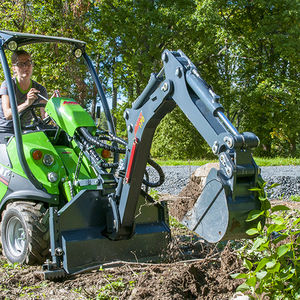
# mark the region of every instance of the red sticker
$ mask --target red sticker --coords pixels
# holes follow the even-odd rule
[[[7,187],[8,186],[8,182],[4,177],[0,176],[0,182],[4,183]]]
[[[78,105],[80,104],[74,101],[65,101],[64,100],[63,105]]]
[[[144,124],[145,119],[142,113],[141,111],[137,121],[135,125],[134,134],[136,137],[136,134],[138,130],[138,129],[143,127],[143,122]]]

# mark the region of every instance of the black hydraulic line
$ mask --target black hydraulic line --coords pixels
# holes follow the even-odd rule
[[[124,146],[127,146],[127,142],[124,140],[120,138],[109,133],[107,133],[107,136],[101,135],[102,136],[97,136],[97,139],[102,140],[113,141]]]
[[[100,81],[95,69],[90,58],[89,57],[86,52],[83,52],[83,57],[93,78],[99,94],[104,111],[106,118],[109,131],[115,135],[116,133],[115,127],[111,113],[109,107],[107,100]],[[115,151],[114,154],[114,163],[117,163],[119,159],[119,152]]]
[[[87,128],[83,127],[79,128],[79,129],[83,136],[86,140],[89,143],[97,147],[101,148],[114,152],[124,153],[127,151],[124,149],[120,149],[106,144],[101,142],[101,137],[97,137],[97,139],[93,136],[90,133]],[[153,167],[157,172],[159,176],[159,180],[156,182],[150,182],[149,179],[143,179],[143,184],[144,184],[148,187],[157,187],[163,184],[165,177],[164,173],[161,167],[155,161],[150,158],[148,160],[149,165]],[[121,144],[125,146],[127,145],[127,142],[120,138],[110,134],[110,138],[114,141]],[[116,168],[118,167],[118,163],[110,163],[102,162],[100,167],[107,168]],[[105,138],[105,136],[102,137]]]
[[[145,170],[145,175],[144,173],[145,179],[145,181],[149,182],[149,174],[147,170]],[[145,184],[145,191],[148,195],[149,187],[149,186]]]
[[[143,184],[144,184],[149,187],[156,187],[160,186],[164,183],[165,179],[165,176],[163,171],[159,164],[158,164],[153,160],[150,157],[147,162],[157,171],[159,176],[159,180],[158,181],[153,183],[148,181],[144,179],[143,180]]]
[[[102,148],[106,150],[108,150],[112,152],[123,153],[127,152],[126,151],[125,149],[120,149],[116,147],[112,146],[106,144],[101,142],[91,135],[87,128],[83,127],[79,128],[79,129],[85,139],[91,144],[97,147]]]
[[[102,140],[111,141],[111,138],[108,136],[97,136],[98,141],[99,140]]]
[[[112,136],[111,134],[112,140],[113,141],[114,141],[124,146],[127,146],[127,142],[119,137],[115,136]]]
[[[107,169],[111,168],[115,169],[120,165],[117,163],[112,163],[102,162],[101,165],[101,167],[106,168],[104,169],[109,168]]]
[[[91,161],[92,163],[97,165],[102,168],[113,168],[113,169],[118,167],[120,165],[117,163],[108,163],[102,159],[94,149],[90,149],[88,152],[91,158]]]

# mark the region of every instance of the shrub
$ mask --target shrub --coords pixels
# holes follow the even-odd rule
[[[233,274],[232,278],[241,278],[245,279],[244,283],[239,286],[237,291],[249,291],[251,295],[257,299],[268,299],[264,297],[272,299],[300,299],[300,234],[300,219],[297,214],[291,214],[289,208],[283,205],[271,206],[264,190],[266,183],[264,183],[261,188],[253,189],[258,192],[262,206],[261,210],[252,211],[249,215],[247,220],[250,221],[259,218],[265,218],[265,225],[261,220],[255,228],[251,228],[246,232],[251,236],[256,236],[253,240],[249,240],[239,251],[240,256],[247,271],[243,273]],[[274,185],[268,188],[276,186]]]

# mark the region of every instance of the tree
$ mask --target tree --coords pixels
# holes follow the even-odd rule
[[[91,57],[111,103],[118,131],[123,134],[126,128],[122,117],[122,111],[138,97],[146,85],[151,72],[158,72],[161,67],[161,54],[164,49],[176,50],[181,49],[195,63],[204,79],[214,87],[215,92],[219,94],[227,115],[240,131],[254,131],[262,141],[257,153],[263,155],[297,155],[297,145],[299,145],[299,122],[295,122],[299,114],[299,63],[299,2],[291,0],[225,1],[201,0],[143,0],[139,1],[127,0],[83,0],[69,1],[55,0],[49,1],[7,0],[1,2],[0,10],[3,16],[0,21],[1,28],[25,32],[73,37],[87,42],[87,51]],[[58,86],[77,99],[81,104],[90,109],[93,116],[99,99],[90,79],[86,77],[85,84],[80,83],[79,78],[86,76],[84,69],[73,64],[67,67],[66,62],[72,62],[69,53],[65,53],[60,46],[52,45],[48,48],[34,48],[34,55],[37,61],[36,72],[38,80],[46,83],[50,90]],[[182,130],[168,131],[168,125],[178,116],[174,113],[164,119],[155,137],[157,147],[164,135],[174,133],[173,140],[180,139],[185,147],[188,142]],[[183,115],[180,123],[190,132],[195,129]],[[54,60],[56,64],[56,69],[48,67]],[[200,147],[199,152],[207,151]],[[47,55],[54,50],[54,55]]]
[[[296,104],[299,98],[299,85],[296,80],[299,75],[299,65],[295,63],[299,60],[299,25],[299,3],[294,1],[284,1],[278,0],[266,1],[262,0],[254,2],[237,1],[233,2],[221,1],[197,1],[197,9],[194,16],[203,22],[198,27],[214,31],[216,44],[219,51],[217,56],[212,52],[218,70],[216,78],[218,88],[223,96],[223,104],[230,116],[236,116],[235,123],[240,130],[253,131],[258,135],[261,141],[261,146],[258,153],[266,155],[278,154],[279,149],[283,155],[287,153],[284,149],[284,144],[290,143],[289,154],[295,155],[296,144],[299,140],[299,124],[291,124],[292,117],[299,113],[299,108]]]

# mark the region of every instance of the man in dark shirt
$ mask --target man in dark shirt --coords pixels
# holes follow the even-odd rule
[[[19,114],[28,107],[35,103],[43,102],[42,98],[37,95],[39,94],[43,96],[43,97],[48,98],[47,92],[45,88],[41,85],[35,81],[31,79],[32,74],[33,70],[33,62],[29,53],[23,50],[16,50],[12,55],[13,84],[16,96]],[[12,114],[9,99],[7,85],[5,81],[1,84],[0,93],[0,143],[6,143],[6,137],[13,135],[14,131],[13,130]],[[27,125],[30,121],[31,117],[29,112],[29,114],[23,117],[22,124]],[[42,116],[45,111],[41,110]]]

